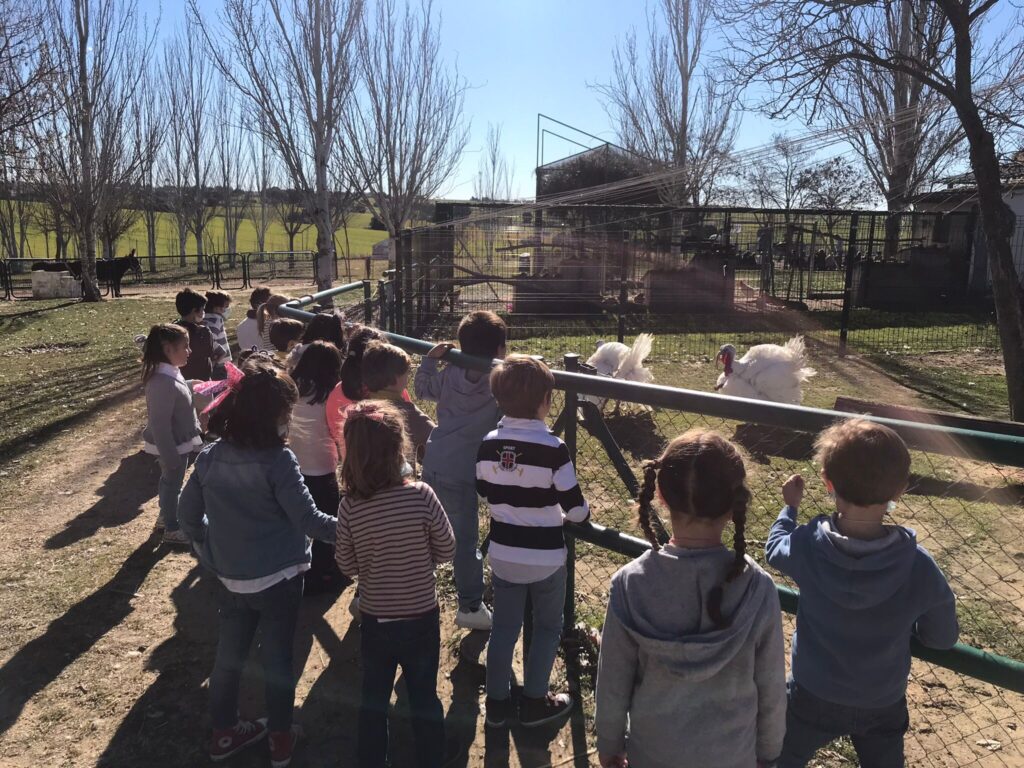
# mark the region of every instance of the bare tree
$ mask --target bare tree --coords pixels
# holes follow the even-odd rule
[[[189,188],[190,168],[188,157],[187,127],[182,94],[178,87],[172,86],[177,70],[175,45],[173,41],[165,44],[163,59],[164,70],[163,91],[167,106],[167,115],[165,139],[162,151],[159,156],[160,175],[165,186],[165,201],[175,221],[178,243],[179,267],[184,268],[186,264],[187,242],[192,206],[192,196]]]
[[[1024,293],[1013,260],[1011,241],[1017,220],[1004,201],[996,136],[1006,125],[1019,123],[1020,85],[1024,77],[1024,46],[1020,45],[1021,11],[1000,8],[999,29],[988,30],[982,42],[985,23],[999,4],[994,0],[931,0],[923,5],[938,11],[941,23],[940,38],[952,42],[952,64],[946,69],[915,50],[876,33],[884,13],[896,3],[868,3],[858,0],[729,0],[725,4],[739,25],[738,39],[746,41],[741,71],[745,80],[767,82],[777,96],[771,109],[778,114],[805,107],[812,118],[822,101],[824,83],[861,64],[903,75],[941,95],[955,113],[968,145],[970,164],[977,187],[980,217],[985,239],[1008,387],[1011,417],[1024,420]],[[900,0],[899,5],[919,18],[925,10],[910,0]],[[897,122],[906,116],[902,113],[894,117]]]
[[[247,141],[253,185],[253,194],[249,197],[248,214],[254,226],[258,252],[262,253],[266,251],[266,235],[273,217],[272,203],[269,196],[274,169],[274,160],[268,144],[264,139],[265,131],[249,133]]]
[[[467,86],[455,70],[449,71],[441,58],[439,29],[434,21],[431,0],[422,0],[417,13],[407,5],[400,14],[394,0],[379,0],[373,15],[362,20],[357,37],[357,57],[361,84],[359,98],[352,101],[344,116],[346,138],[344,158],[355,188],[359,189],[368,208],[373,211],[393,238],[410,220],[418,202],[436,195],[456,168],[469,137],[463,119],[463,102]]]
[[[143,36],[135,0],[46,0],[46,24],[51,53],[58,68],[67,75],[53,82],[53,96],[58,107],[49,122],[42,127],[41,167],[49,183],[59,187],[65,214],[80,242],[84,301],[96,301],[101,298],[96,278],[97,229],[108,212],[121,206],[122,191],[137,188],[145,158],[155,147],[144,142],[134,127],[139,106],[136,98],[145,69],[140,63],[147,60],[153,39]]]
[[[750,202],[761,208],[783,210],[788,224],[790,211],[804,205],[807,193],[805,172],[811,160],[808,151],[798,142],[789,140],[781,133],[772,136],[772,152],[760,153],[751,165],[739,174]]]
[[[735,94],[707,65],[708,41],[714,29],[714,3],[710,0],[659,0],[659,11],[648,13],[648,38],[646,51],[642,51],[635,30],[628,31],[623,44],[613,52],[613,78],[610,83],[593,86],[603,97],[607,112],[616,125],[620,143],[628,149],[663,165],[683,170],[659,191],[664,201],[679,205],[703,205],[712,197],[734,144],[738,123],[734,110]]]
[[[196,240],[197,269],[200,273],[206,271],[205,255],[206,229],[216,212],[211,184],[215,166],[215,128],[208,112],[214,103],[215,69],[196,38],[195,29],[189,28],[170,42],[165,49],[165,76],[172,94],[171,101],[179,112],[180,118],[176,129],[181,133],[185,162],[188,209],[188,228]]]
[[[147,236],[147,255],[151,273],[157,270],[157,232],[165,201],[160,189],[158,160],[164,148],[165,124],[167,115],[162,97],[162,73],[158,65],[151,65],[147,70],[145,82],[139,97],[141,107],[138,113],[138,132],[149,136],[148,140],[154,143],[154,150],[144,158],[140,168],[141,185],[137,197]]]
[[[4,141],[2,149],[9,156],[11,147],[6,144],[6,138],[11,134],[25,135],[36,120],[53,109],[56,103],[47,96],[50,86],[59,73],[57,62],[49,52],[46,40],[45,14],[42,3],[22,0],[0,0],[0,136]]]
[[[99,238],[102,244],[104,259],[112,259],[117,256],[117,241],[138,222],[142,215],[141,207],[132,206],[133,201],[129,195],[125,195],[121,201],[124,207],[110,207],[99,221],[98,232]]]
[[[26,157],[28,151],[23,148],[24,142],[16,140],[16,132],[7,134],[5,143],[8,154],[0,159],[0,244],[8,259],[26,259],[26,247],[29,227],[33,220],[33,203],[30,198],[30,194],[35,174],[30,166],[32,159]]]
[[[249,167],[244,149],[244,138],[242,133],[239,106],[231,91],[221,87],[217,101],[218,120],[215,132],[220,211],[223,220],[224,234],[224,246],[228,255],[228,267],[234,268],[238,249],[237,242],[239,228],[247,213],[247,203],[244,190],[249,174]]]
[[[277,219],[288,237],[288,250],[290,254],[295,253],[295,238],[309,226],[302,195],[292,190],[273,188],[268,192]],[[294,264],[294,259],[292,255],[289,259],[290,264]]]
[[[804,201],[808,207],[821,210],[830,247],[837,258],[836,263],[842,260],[843,254],[835,253],[834,246],[838,241],[835,235],[835,228],[849,210],[869,205],[878,198],[878,191],[872,178],[863,170],[840,155],[805,168],[799,175],[798,184],[804,191]]]
[[[271,142],[295,189],[303,196],[305,209],[317,228],[318,284],[321,291],[331,286],[333,269],[333,226],[330,204],[329,166],[332,153],[337,151],[343,109],[351,91],[351,47],[363,10],[363,0],[223,0],[221,19],[226,42],[223,47],[203,23],[197,0],[189,0],[190,10],[220,71],[260,116],[265,140]]]
[[[515,171],[514,163],[510,166],[501,149],[502,126],[489,123],[487,137],[479,163],[477,177],[474,181],[473,196],[477,199],[487,201],[506,201],[511,199],[513,182]]]

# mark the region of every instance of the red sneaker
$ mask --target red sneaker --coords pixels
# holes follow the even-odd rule
[[[260,741],[267,735],[266,719],[262,718],[254,721],[239,720],[233,728],[214,730],[210,740],[209,754],[212,761],[219,762],[231,757],[247,747]]]
[[[272,768],[285,768],[290,765],[295,747],[303,733],[301,727],[297,724],[293,724],[289,732],[269,732],[269,743]]]

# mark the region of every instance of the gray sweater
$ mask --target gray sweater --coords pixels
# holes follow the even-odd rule
[[[601,648],[596,695],[597,750],[607,754],[627,753],[632,768],[707,768],[752,768],[757,761],[772,761],[780,755],[785,729],[786,699],[784,648],[779,600],[772,578],[748,558],[748,569],[724,589],[723,614],[731,619],[731,626],[718,630],[708,615],[706,605],[710,590],[721,583],[734,557],[725,547],[706,550],[686,550],[669,545],[656,553],[649,552],[624,567],[613,577]]]
[[[158,454],[165,465],[174,467],[184,460],[183,455],[198,449],[193,443],[202,432],[193,406],[192,392],[185,381],[156,371],[145,385],[145,392],[148,422],[143,432],[147,452]]]

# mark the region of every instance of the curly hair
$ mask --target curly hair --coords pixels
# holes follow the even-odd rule
[[[705,519],[717,519],[730,515],[734,526],[733,546],[734,558],[723,584],[713,588],[709,595],[707,611],[718,628],[728,626],[730,622],[722,613],[723,587],[743,574],[746,564],[745,523],[751,495],[746,483],[746,472],[742,457],[734,445],[716,433],[706,430],[694,429],[671,441],[659,459],[645,463],[643,481],[638,498],[638,523],[655,551],[669,538],[653,506],[655,492],[659,491],[672,516],[687,516]]]

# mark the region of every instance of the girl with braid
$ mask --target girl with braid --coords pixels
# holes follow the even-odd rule
[[[750,498],[743,460],[734,445],[712,431],[694,430],[673,439],[659,459],[646,463],[639,501],[639,523],[653,548],[615,574],[612,580],[600,655],[596,696],[597,747],[602,768],[677,768],[684,767],[749,768],[772,765],[781,752],[785,730],[786,698],[783,634],[778,596],[772,579],[745,554],[744,528]],[[668,513],[671,538],[654,508],[655,497]],[[732,552],[722,544],[722,535],[730,521],[734,527]]]

